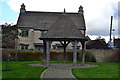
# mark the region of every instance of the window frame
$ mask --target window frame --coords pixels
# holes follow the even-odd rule
[[[21,32],[21,36],[24,37],[28,37],[29,35],[29,30],[22,30]]]
[[[28,50],[29,49],[29,45],[27,44],[25,45],[21,45],[21,50]]]
[[[40,34],[42,36],[48,31],[41,31]]]

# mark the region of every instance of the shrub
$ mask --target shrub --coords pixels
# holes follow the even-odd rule
[[[66,59],[69,61],[73,61],[73,51],[69,50],[67,51],[66,52]]]
[[[51,61],[55,61],[53,60],[59,61],[59,58],[57,57],[60,53],[61,55],[61,52],[55,51],[51,51],[50,53],[50,57]]]
[[[88,62],[96,62],[95,56],[93,55],[91,51],[87,51],[86,49],[85,54],[85,61]],[[81,62],[82,60],[82,53],[83,52],[79,51],[79,56]]]
[[[12,50],[14,51],[10,51],[10,54],[13,58],[13,60],[16,60],[16,53],[17,55],[17,60],[20,61],[30,61],[43,60],[44,58],[44,53],[39,51],[31,51],[33,50],[25,51],[20,51]],[[63,61],[63,50],[58,50],[60,51],[56,50],[58,51],[55,50],[52,50],[50,53],[50,60],[53,61]],[[90,62],[96,62],[96,60],[94,56],[93,57],[92,52],[88,51],[85,51],[85,61]],[[73,51],[71,50],[67,50],[66,53],[66,61],[73,61]],[[82,53],[80,49],[78,52],[77,50],[77,61],[82,61]]]
[[[41,60],[43,57],[43,53],[39,51],[40,52],[36,51],[12,51],[11,50],[10,55],[14,57],[14,61],[16,56],[15,56],[17,53],[17,60],[20,61],[32,61]]]

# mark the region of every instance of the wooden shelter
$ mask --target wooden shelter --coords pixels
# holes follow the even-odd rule
[[[73,45],[73,63],[76,64],[77,60],[77,46],[78,42],[81,42],[82,46],[82,64],[84,64],[85,60],[85,55],[84,51],[85,47],[85,41],[87,41],[87,39],[84,34],[83,35],[79,29],[78,31],[78,29],[71,19],[70,19],[68,15],[64,13],[64,14],[61,15],[56,21],[49,29],[47,32],[47,33],[40,37],[41,41],[42,39],[44,43],[44,51],[46,55],[45,58],[46,56],[46,61],[47,65],[51,64],[49,63],[50,59],[50,51],[51,43],[54,41],[58,41],[63,45],[64,51],[64,62],[66,62],[66,49],[67,45],[71,42]]]

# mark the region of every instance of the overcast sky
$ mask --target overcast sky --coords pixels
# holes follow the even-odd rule
[[[113,35],[117,36],[118,34],[118,1],[120,0],[0,0],[0,24],[2,24],[6,22],[12,23],[16,23],[17,21],[20,9],[20,5],[23,3],[25,4],[27,12],[28,11],[42,11],[59,12],[63,12],[64,8],[66,9],[66,12],[76,12],[77,14],[79,6],[82,5],[84,9],[84,14],[86,25],[87,31],[87,35],[91,35],[91,37],[92,39],[97,37],[98,36],[102,36],[102,37],[107,39],[108,42],[109,38],[108,39],[109,34],[110,20],[111,16],[115,17],[113,19],[113,28],[116,30],[113,33]]]

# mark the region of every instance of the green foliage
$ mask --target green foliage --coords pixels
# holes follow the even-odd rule
[[[85,61],[88,62],[96,62],[95,56],[93,55],[91,51],[87,51],[86,49],[85,54]],[[82,52],[80,50],[79,54],[80,62],[82,59]]]
[[[14,50],[9,53],[14,57],[14,60],[16,56],[15,55],[17,54],[18,61],[34,61],[41,60],[43,57],[43,53],[39,51],[16,51]]]
[[[10,39],[14,40],[18,38],[18,27],[15,25],[11,26],[13,25],[9,24],[6,23],[5,25],[2,25],[2,36],[4,40],[2,41],[5,43],[6,43],[7,47]]]
[[[51,51],[51,60],[55,60],[60,61],[58,60],[63,60],[63,51]],[[95,56],[91,54],[93,53],[90,51],[85,51],[85,61],[90,62],[96,62]],[[71,50],[67,50],[66,53],[66,60],[68,61],[72,61],[73,59],[73,51]],[[80,61],[82,60],[82,51],[80,50],[77,51],[77,57],[78,55],[77,60]]]
[[[43,60],[44,58],[44,53],[39,51],[31,51],[33,50],[25,51],[16,51],[14,50],[10,52],[10,54],[13,58],[15,61],[16,57],[15,59],[16,56],[15,56],[17,52],[17,56],[19,57],[17,57],[19,61],[30,61]],[[63,61],[63,51],[62,50],[58,51],[53,50],[53,51],[50,52],[50,57],[51,61]],[[90,51],[85,51],[85,61],[90,62],[96,62],[96,59],[95,58]],[[66,61],[73,61],[73,51],[71,50],[67,50],[66,53]],[[82,53],[80,49],[78,52],[77,50],[77,60],[80,61],[82,60]]]
[[[85,61],[88,62],[96,62],[95,56],[93,55],[91,51],[87,51],[86,49],[85,54]],[[82,51],[80,49],[78,52],[77,50],[78,56],[78,60],[81,61],[82,61]]]
[[[57,60],[56,61],[58,60],[56,55],[59,55],[61,52],[58,53],[57,51],[51,51],[50,53],[50,57],[51,61]]]
[[[12,61],[13,59],[13,57],[9,54],[7,59],[8,61]]]
[[[66,53],[66,56],[68,57],[66,57],[68,61],[73,61],[73,51],[68,50]]]

